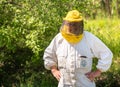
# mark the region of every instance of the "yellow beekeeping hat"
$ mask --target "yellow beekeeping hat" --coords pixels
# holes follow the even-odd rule
[[[67,14],[65,18],[62,19],[70,22],[78,22],[83,20],[82,16],[80,12],[76,10],[71,10],[73,11],[69,11]]]

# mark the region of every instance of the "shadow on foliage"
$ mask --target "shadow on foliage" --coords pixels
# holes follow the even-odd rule
[[[13,87],[11,86],[15,83],[20,83],[20,81],[25,81],[25,79],[26,73],[29,68],[29,65],[27,63],[31,61],[31,57],[33,54],[31,50],[27,48],[19,48],[14,52],[12,52],[8,50],[5,52],[3,53],[5,53],[4,56],[5,57],[4,60],[3,59],[1,63],[3,64],[0,66],[0,87],[2,86],[7,87]],[[30,77],[30,74],[29,75]]]
[[[97,87],[120,87],[120,74],[118,73],[114,74],[116,73],[110,72],[106,72],[108,73],[105,73],[100,77],[96,79],[96,83]]]

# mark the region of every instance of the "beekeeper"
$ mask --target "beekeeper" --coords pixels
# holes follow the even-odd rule
[[[106,71],[110,68],[112,60],[112,57],[113,55],[109,48],[99,39],[94,35],[89,32],[85,31],[84,30],[83,19],[80,12],[76,10],[71,10],[73,11],[69,11],[66,16],[63,20],[63,23],[60,29],[60,33],[57,34],[46,49],[43,56],[45,68],[51,71],[53,75],[59,82],[58,87],[95,87],[95,83],[94,81],[95,77],[97,77],[101,75],[101,73]],[[96,66],[97,70],[93,71],[91,70],[92,68],[92,61],[94,57],[98,58],[98,62]]]

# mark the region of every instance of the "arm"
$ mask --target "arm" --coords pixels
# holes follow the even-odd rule
[[[44,62],[44,65],[47,70],[50,70],[52,66],[56,66],[57,68],[57,59],[55,51],[56,51],[56,44],[55,46],[56,42],[56,39],[54,38],[51,42],[49,46],[45,49],[43,58]]]
[[[90,80],[94,80],[95,77],[99,77],[101,74],[101,73],[106,71],[110,68],[112,61],[113,54],[112,53],[108,47],[98,38],[92,34],[91,33],[87,33],[89,34],[89,41],[91,41],[90,44],[91,47],[94,55],[97,59],[98,57],[98,63],[96,67],[97,67],[97,70],[92,72],[90,72],[86,74],[87,76]]]
[[[57,68],[57,58],[56,54],[57,46],[57,44],[58,46],[57,41],[58,40],[57,35],[52,41],[50,44],[45,50],[43,58],[44,62],[44,65],[47,70],[51,70],[51,72],[55,78],[59,81],[60,77],[60,73],[58,69]]]
[[[93,49],[93,52],[96,58],[98,58],[98,62],[96,66],[98,70],[99,69],[101,72],[105,72],[110,68],[112,61],[112,59],[113,55],[109,48],[99,39],[96,37],[94,37],[92,49]]]

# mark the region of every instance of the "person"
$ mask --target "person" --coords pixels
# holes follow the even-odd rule
[[[43,58],[44,62],[44,65],[47,70],[51,70],[51,72],[55,78],[59,81],[58,86],[59,87],[94,87],[96,86],[94,80],[95,78],[100,76],[102,72],[103,72],[107,71],[110,67],[112,62],[112,59],[113,55],[109,48],[97,37],[91,33],[87,31],[84,30],[84,25],[83,18],[81,14],[78,10],[72,10],[68,12],[65,18],[63,18],[63,22],[59,32],[53,39],[49,45],[45,50]],[[92,68],[92,61],[94,57],[98,58],[98,61],[96,67],[97,69],[93,71]]]

